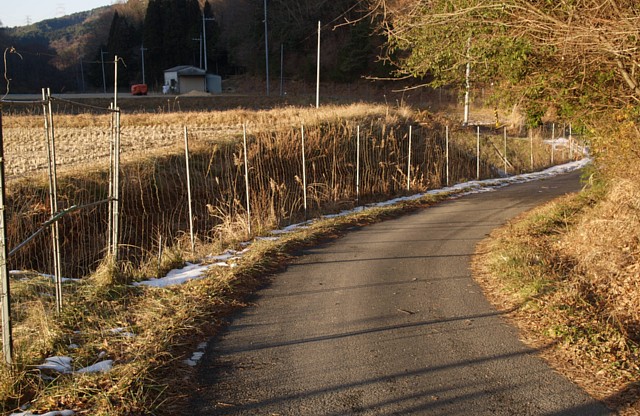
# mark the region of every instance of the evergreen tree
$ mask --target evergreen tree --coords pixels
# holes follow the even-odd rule
[[[147,50],[145,56],[145,63],[147,75],[147,83],[152,84],[161,83],[164,68],[163,56],[164,52],[163,35],[163,15],[162,6],[163,0],[150,0],[148,5],[143,27],[143,40],[144,46]]]
[[[129,85],[132,81],[131,77],[136,75],[139,65],[136,59],[134,59],[134,51],[138,46],[140,42],[134,27],[129,24],[126,18],[120,16],[116,10],[113,17],[106,48],[112,58],[116,56],[125,64],[119,64],[118,70],[119,85]],[[108,78],[113,83],[113,74],[109,70],[110,74]]]
[[[179,65],[199,64],[199,43],[192,39],[199,38],[201,31],[201,11],[197,0],[150,0],[147,9],[143,31],[144,44],[147,49],[146,59],[150,83],[160,83],[163,78],[163,71],[171,67]]]

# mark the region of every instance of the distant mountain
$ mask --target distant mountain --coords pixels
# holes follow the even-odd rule
[[[6,29],[6,33],[16,44],[21,45],[25,53],[30,53],[29,47],[34,43],[43,45],[46,41],[57,56],[53,63],[59,70],[64,70],[79,62],[80,57],[94,54],[95,49],[103,40],[108,33],[109,26],[113,13],[112,6],[106,6],[91,10],[72,14],[67,16],[45,20],[29,25]]]
[[[9,87],[12,93],[37,92],[43,87],[50,87],[55,91],[84,90],[86,83],[82,83],[81,59],[93,59],[96,51],[108,33],[109,25],[113,15],[112,6],[107,6],[58,18],[44,20],[30,25],[8,28],[0,28],[0,46],[2,50],[13,47],[15,52],[7,56],[7,72],[11,80]]]

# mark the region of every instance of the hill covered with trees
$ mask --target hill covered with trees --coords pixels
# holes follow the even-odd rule
[[[85,91],[99,91],[113,84],[112,63],[116,54],[123,63],[119,70],[119,83],[124,88],[143,79],[157,90],[162,83],[163,70],[179,65],[207,66],[209,72],[227,76],[246,73],[265,76],[265,12],[263,2],[244,0],[130,0],[123,3],[21,27],[0,29],[0,48],[14,53],[7,53],[7,73],[11,79],[10,91],[16,93],[37,92],[43,87],[51,87],[54,92]],[[370,21],[357,19],[360,13],[358,0],[310,1],[268,0],[267,5],[267,29],[270,73],[280,75],[282,53],[285,78],[311,81],[315,78],[317,21],[322,21],[322,70],[325,81],[348,82],[359,78],[364,74],[384,71],[376,61],[382,38],[372,35],[373,27]],[[354,25],[339,25],[347,21],[356,21]]]

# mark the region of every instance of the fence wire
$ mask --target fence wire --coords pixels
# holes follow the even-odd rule
[[[444,186],[447,180],[447,153],[449,184],[476,178],[476,139],[473,131],[460,129],[450,132],[448,153],[444,128],[413,125],[409,165],[409,126],[377,120],[357,123],[346,121],[305,126],[305,163],[303,167],[301,126],[268,130],[247,125],[247,150],[245,155],[242,138],[242,125],[226,127],[235,131],[234,135],[221,136],[220,126],[188,126],[189,160],[189,179],[184,149],[185,126],[123,126],[121,130],[121,153],[119,201],[119,258],[135,267],[153,260],[163,246],[175,244],[190,247],[189,231],[192,225],[197,246],[222,240],[239,241],[258,233],[322,213],[339,211],[363,203]],[[55,134],[58,169],[58,209],[70,211],[60,221],[62,274],[67,277],[82,277],[94,272],[105,256],[109,240],[109,205],[100,203],[109,199],[111,118],[108,109],[90,108],[91,112],[70,101],[54,101]],[[4,130],[8,188],[7,230],[9,248],[15,247],[51,218],[47,176],[47,153],[41,102],[35,102],[6,109]],[[517,159],[533,143],[526,138],[510,138],[505,150],[502,131],[482,131],[480,176],[485,178],[502,174],[494,166],[503,166],[504,151],[514,174],[529,169],[529,158]],[[52,239],[48,232],[42,232],[9,259],[10,268],[53,274]],[[550,147],[540,139],[535,139],[535,169],[550,164]],[[555,164],[566,160],[569,152],[555,151]],[[59,117],[63,112],[77,114],[73,117]],[[189,184],[191,188],[191,217],[189,211]],[[355,180],[360,179],[358,200]],[[358,127],[360,131],[360,146],[357,142]],[[247,202],[252,216],[247,215]],[[247,182],[250,190],[247,201]]]
[[[47,102],[18,103],[12,102],[4,123],[5,153],[7,172],[7,234],[8,247],[12,249],[34,234],[52,217],[48,167],[48,134],[54,134],[57,175],[57,211],[66,213],[57,221],[60,235],[61,275],[71,277],[84,276],[97,267],[105,253],[108,222],[107,205],[98,202],[108,200],[108,179],[110,127],[108,118],[91,126],[80,126],[56,123],[61,120],[52,105],[53,113],[51,118],[47,118]],[[47,274],[55,274],[53,247],[54,242],[48,230],[39,234],[8,258],[11,269],[32,270]],[[45,126],[45,116],[50,124],[50,132]],[[84,110],[82,106],[77,106],[77,112]],[[65,101],[65,107],[73,104]]]

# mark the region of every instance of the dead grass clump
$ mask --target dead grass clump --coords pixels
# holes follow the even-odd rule
[[[602,318],[616,324],[631,339],[640,344],[640,184],[627,179],[620,179],[612,183],[605,199],[591,210],[571,232],[566,234],[558,243],[557,250],[572,259],[583,278],[578,288],[583,294],[602,314]]]
[[[119,270],[117,265],[113,257],[107,255],[103,260],[98,267],[95,273],[92,274],[90,279],[92,283],[98,286],[111,286],[120,282],[122,275]]]
[[[511,113],[506,117],[504,123],[508,128],[508,129],[511,134],[519,135],[523,134],[526,130],[526,117],[517,104],[512,107]]]

